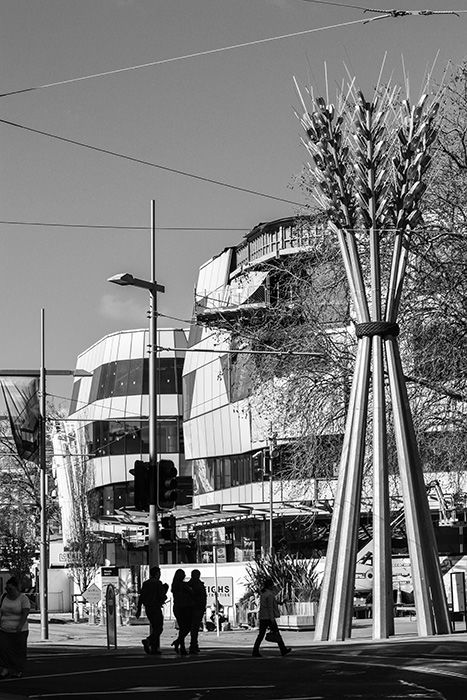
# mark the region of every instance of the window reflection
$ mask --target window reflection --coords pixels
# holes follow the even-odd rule
[[[89,397],[89,403],[114,396],[148,395],[149,391],[149,358],[136,358],[129,360],[119,360],[102,365],[94,370]],[[164,395],[182,393],[182,375],[184,359],[180,358],[159,358],[158,362],[157,383],[157,392]],[[70,409],[70,414],[76,411],[76,401],[79,390],[79,382],[75,382],[73,390],[73,397]]]
[[[149,454],[149,427],[147,421],[96,421],[84,427],[85,441],[89,456],[130,455]],[[162,453],[174,453],[183,452],[182,423],[181,418],[177,417],[165,418],[160,417],[158,421],[157,431],[158,451]]]

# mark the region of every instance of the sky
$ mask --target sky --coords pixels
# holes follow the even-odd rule
[[[448,63],[459,64],[467,55],[467,0],[452,0],[448,7],[465,11],[459,16],[387,18],[363,24],[363,7],[392,8],[395,0],[356,0],[322,4],[305,0],[2,0],[0,7],[0,95],[100,73],[119,72],[0,97],[0,119],[20,126],[0,122],[0,369],[40,367],[40,309],[45,308],[46,366],[50,369],[73,369],[78,354],[110,332],[147,326],[147,296],[140,290],[109,285],[107,278],[124,270],[148,280],[150,273],[150,200],[157,205],[157,280],[167,291],[159,296],[160,327],[187,327],[192,312],[194,287],[199,266],[227,246],[236,244],[258,223],[296,214],[305,198],[293,183],[307,158],[294,108],[300,108],[292,77],[302,86],[312,85],[316,94],[326,94],[326,72],[330,97],[347,77],[345,64],[365,93],[371,95],[386,51],[385,76],[403,84],[402,55],[414,96],[418,95],[426,71],[439,53],[433,76],[439,80]],[[35,133],[21,127],[45,132],[134,158],[269,195],[259,196],[187,177]],[[49,379],[48,390],[52,395],[70,397],[72,380]],[[407,0],[409,9],[446,9],[444,0]],[[158,65],[119,71],[125,68],[165,60]],[[303,32],[297,36],[268,41],[259,40]],[[80,225],[90,228],[50,226],[54,223]],[[211,53],[170,61],[166,60],[204,52]],[[223,51],[216,49],[252,43]]]

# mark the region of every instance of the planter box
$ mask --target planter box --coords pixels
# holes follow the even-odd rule
[[[288,603],[281,607],[283,614],[277,620],[277,624],[280,629],[287,629],[295,631],[303,631],[310,630],[315,628],[315,621],[317,609],[317,602],[302,602]]]
[[[302,631],[311,630],[315,628],[315,615],[284,615],[277,618],[277,622],[279,629],[283,630]]]

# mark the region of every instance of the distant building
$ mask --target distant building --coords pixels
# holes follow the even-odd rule
[[[64,521],[64,531],[70,535],[72,530],[73,500],[80,486],[76,481],[76,473],[85,460],[85,487],[92,527],[106,542],[106,558],[114,564],[124,566],[147,563],[142,548],[145,543],[145,524],[148,515],[134,512],[134,487],[133,476],[130,472],[136,460],[148,460],[149,446],[149,431],[148,422],[149,404],[148,389],[149,383],[148,330],[131,330],[118,332],[105,336],[78,356],[77,368],[92,373],[89,377],[77,377],[74,382],[68,421],[62,423],[54,441],[62,456],[55,459],[59,495]],[[160,458],[172,460],[181,475],[191,474],[191,467],[185,463],[182,424],[182,371],[187,340],[185,331],[178,329],[159,329],[158,334],[158,346],[171,349],[158,352],[158,449]],[[172,561],[171,546],[166,546],[165,558]]]

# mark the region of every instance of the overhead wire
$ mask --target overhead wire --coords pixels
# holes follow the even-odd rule
[[[171,63],[194,58],[204,56],[266,43],[310,34],[318,32],[367,22],[367,19],[359,19],[311,29],[245,42],[235,44],[214,49],[205,50],[165,59],[161,59],[145,63],[122,68],[105,71],[73,78],[0,93],[0,98],[49,88],[122,73]]]
[[[102,229],[123,230],[148,231],[150,226],[119,225],[105,224],[79,224],[55,222],[22,221],[8,220],[0,220],[0,225],[16,225],[46,227],[71,228],[90,229]],[[240,231],[249,231],[250,227],[242,227],[208,226],[204,227],[182,226],[175,227],[163,226],[155,226],[156,230],[163,231]]]
[[[163,165],[110,150],[65,137],[42,130],[36,129],[19,123],[4,119],[0,119],[0,123],[20,129],[28,132],[37,134],[66,143],[94,151],[158,169],[187,177],[193,179],[226,188],[290,204],[302,207],[308,206],[306,204],[290,200],[254,190],[221,181]]]

